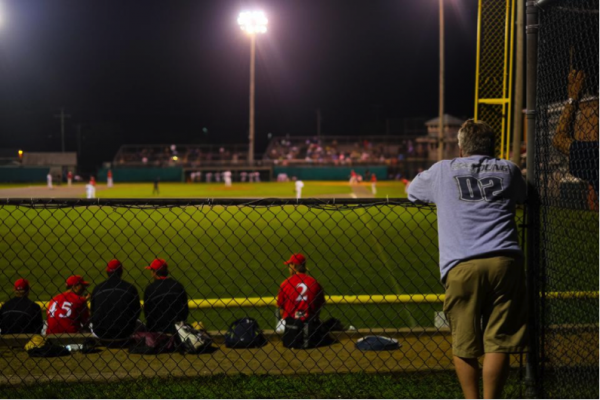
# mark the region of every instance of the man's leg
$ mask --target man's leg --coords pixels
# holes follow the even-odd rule
[[[486,353],[483,364],[483,376],[484,398],[487,399],[499,399],[502,395],[502,391],[508,377],[509,371],[509,365],[510,355],[506,353]]]
[[[479,367],[477,358],[462,358],[454,355],[454,363],[456,372],[464,395],[466,399],[479,399]]]

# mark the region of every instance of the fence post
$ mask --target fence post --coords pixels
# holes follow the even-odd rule
[[[536,225],[539,213],[539,201],[534,177],[535,165],[536,125],[537,73],[538,41],[538,12],[535,1],[531,0],[526,3],[527,67],[526,110],[527,118],[527,171],[526,175],[528,190],[527,235],[527,278],[529,313],[528,327],[529,331],[529,349],[526,370],[526,381],[529,398],[539,398],[543,383],[540,377],[539,370],[540,366],[538,357],[539,353],[539,329],[538,318],[539,292],[537,276],[539,268],[536,252],[538,247],[536,243],[539,232]]]

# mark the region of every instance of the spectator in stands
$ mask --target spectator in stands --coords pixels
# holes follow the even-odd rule
[[[92,332],[101,339],[125,339],[129,337],[134,333],[138,319],[141,313],[140,299],[137,290],[131,283],[127,282],[122,279],[123,267],[119,260],[114,259],[108,262],[106,269],[108,279],[96,286],[92,293],[91,300],[91,312]]]
[[[66,281],[67,291],[55,296],[49,303],[47,313],[47,334],[72,333],[78,333],[87,331],[89,323],[89,310],[87,305],[90,295],[83,296],[90,284],[84,280],[82,276],[76,275],[72,275]]]
[[[2,305],[0,309],[0,334],[41,334],[43,326],[43,320],[40,306],[28,298],[30,291],[30,287],[29,283],[26,279],[20,278],[14,284],[14,297]]]
[[[563,109],[552,143],[555,148],[569,157],[569,173],[576,177],[587,181],[591,186],[595,195],[591,202],[597,204],[593,207],[597,209],[599,185],[598,165],[599,161],[599,146],[598,139],[599,119],[598,114],[599,106],[598,97],[594,96],[582,101],[581,95],[585,78],[585,72],[572,70],[568,77],[568,85],[567,89],[569,98]]]
[[[144,311],[146,318],[146,324],[148,331],[153,332],[176,333],[175,323],[187,320],[189,312],[188,302],[188,298],[184,288],[181,283],[169,277],[168,266],[165,260],[161,259],[155,259],[146,269],[150,269],[154,281],[146,288],[144,296]]]

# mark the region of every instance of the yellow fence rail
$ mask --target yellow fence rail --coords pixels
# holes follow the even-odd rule
[[[435,303],[443,303],[445,299],[445,294],[407,294],[399,295],[390,294],[386,295],[340,295],[326,296],[326,300],[327,304],[346,305],[387,304],[412,304]],[[247,298],[200,299],[194,299],[188,301],[189,309],[233,308],[276,306],[276,297],[249,297]],[[599,299],[599,291],[579,291],[577,292],[552,292],[546,293],[546,299]],[[46,310],[49,302],[36,302],[42,309]]]

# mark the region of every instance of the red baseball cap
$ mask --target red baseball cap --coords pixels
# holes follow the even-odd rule
[[[294,264],[298,265],[303,264],[306,262],[306,259],[304,255],[299,253],[295,254],[292,254],[289,260],[283,263],[286,265],[293,264]]]
[[[66,283],[67,287],[71,287],[75,285],[80,284],[84,286],[89,286],[89,282],[85,281],[82,276],[78,275],[71,275],[66,281]]]
[[[122,268],[122,264],[119,260],[115,259],[109,261],[106,268],[106,272],[111,273],[116,271]]]
[[[168,268],[168,265],[166,261],[162,259],[154,259],[150,265],[150,266],[145,267],[145,269],[156,271],[163,269],[163,268],[166,269]]]
[[[25,278],[21,278],[14,282],[14,289],[18,291],[21,291],[28,290],[30,286],[28,280],[24,279]]]

